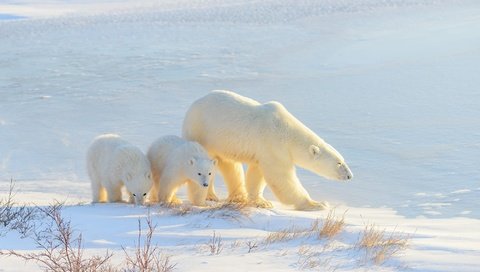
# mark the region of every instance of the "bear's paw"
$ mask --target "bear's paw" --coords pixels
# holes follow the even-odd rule
[[[271,209],[273,208],[273,204],[269,201],[262,197],[257,197],[259,198],[251,199],[249,201],[249,205],[253,206],[254,207],[266,209]]]
[[[328,202],[325,201],[319,202],[313,200],[309,200],[300,205],[297,205],[295,206],[296,210],[312,211],[317,210],[325,210],[329,208],[329,206]]]
[[[232,203],[246,203],[248,202],[247,197],[245,193],[235,193],[237,194],[232,194],[228,197],[226,201]]]

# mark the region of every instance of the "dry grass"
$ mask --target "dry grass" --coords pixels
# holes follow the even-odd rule
[[[356,245],[356,249],[357,248],[365,250],[365,260],[366,262],[370,261],[377,265],[383,263],[390,258],[396,254],[404,250],[408,247],[408,242],[409,238],[406,234],[397,233],[394,231],[389,234],[387,234],[385,230],[380,230],[373,224],[371,224],[366,226],[359,239]]]
[[[248,253],[251,253],[253,250],[258,248],[259,247],[258,242],[257,240],[253,240],[251,241],[247,241],[246,244],[248,248]]]
[[[234,249],[238,248],[242,245],[242,241],[240,240],[234,240],[234,241],[230,243],[230,249]]]
[[[299,228],[293,225],[289,227],[281,230],[272,232],[267,235],[263,241],[264,242],[262,243],[267,245],[280,242],[284,242],[296,239],[296,238],[308,236],[311,234],[311,228]]]
[[[210,251],[211,255],[218,255],[222,252],[224,245],[222,239],[220,235],[217,236],[215,231],[213,231],[213,234],[208,243],[209,244],[207,244]]]
[[[152,239],[155,228],[149,215],[147,219],[147,232],[143,238],[140,219],[138,224],[139,232],[134,252],[131,256],[123,246],[125,261],[119,268],[111,264],[112,254],[107,251],[103,256],[99,255],[87,256],[83,246],[82,234],[77,234],[72,227],[70,222],[63,217],[61,211],[64,205],[60,203],[45,207],[16,207],[14,201],[14,187],[12,181],[7,199],[0,201],[0,218],[2,226],[18,232],[31,240],[38,250],[31,252],[24,252],[12,250],[0,251],[0,256],[15,257],[37,263],[43,271],[64,272],[124,272],[128,271],[143,272],[172,272],[176,264],[171,264],[170,257],[163,254],[157,246],[152,244]]]
[[[142,227],[140,218],[138,221],[138,235],[133,252],[133,255],[130,255],[127,249],[122,246],[125,256],[126,267],[125,271],[146,272],[152,271],[159,272],[171,272],[177,264],[171,264],[170,257],[162,253],[158,246],[152,244],[152,240],[156,227],[153,223],[149,214],[146,220],[147,226],[147,233],[146,233],[142,243]]]
[[[85,256],[84,251],[81,234],[76,235],[71,226],[70,221],[65,220],[62,216],[60,211],[62,207],[61,203],[44,208],[38,208],[42,215],[50,221],[46,226],[40,229],[35,228],[32,235],[35,245],[41,250],[38,252],[25,253],[11,250],[6,252],[0,252],[0,255],[13,256],[20,258],[26,261],[33,261],[39,264],[44,271],[60,271],[83,272],[108,271],[114,271],[109,262],[112,255],[107,251],[104,256]]]
[[[332,257],[325,257],[324,254],[325,248],[319,251],[316,250],[311,246],[304,245],[299,248],[298,252],[299,258],[297,262],[297,267],[298,265],[299,270],[307,270],[330,271],[336,271],[339,267],[331,265],[332,261]]]
[[[344,229],[345,225],[345,215],[346,211],[341,218],[337,218],[334,211],[330,211],[327,216],[323,221],[323,224],[321,228],[318,233],[318,237],[321,238],[331,239],[335,237]]]
[[[178,206],[162,205],[162,207],[170,208],[171,210],[171,214],[177,216],[186,216],[191,214],[195,214],[198,212],[190,205],[182,205]]]
[[[288,241],[304,237],[312,237],[321,238],[332,239],[338,235],[343,230],[345,226],[345,212],[341,218],[337,218],[334,212],[330,212],[327,216],[322,222],[322,225],[320,219],[314,220],[310,227],[299,228],[293,225],[287,228],[277,231],[269,233],[262,243],[269,244]]]
[[[251,212],[251,208],[247,204],[239,203],[233,203],[225,202],[221,203],[216,203],[215,205],[206,207],[195,207],[190,205],[170,206],[166,206],[171,209],[171,215],[184,216],[200,214],[205,214],[207,218],[220,218],[240,222],[245,219],[249,219]]]
[[[38,216],[37,210],[33,207],[29,207],[24,205],[17,205],[14,200],[15,192],[15,188],[13,179],[11,179],[7,196],[5,199],[0,199],[0,237],[5,235],[9,230],[15,230],[24,238],[31,233],[34,227],[35,223],[34,223]]]

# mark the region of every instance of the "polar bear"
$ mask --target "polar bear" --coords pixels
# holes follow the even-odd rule
[[[254,100],[229,91],[214,91],[194,102],[186,113],[183,125],[183,138],[190,140],[197,141],[208,151],[211,157],[218,159],[218,167],[224,178],[229,194],[228,201],[241,202],[248,201],[258,207],[269,208],[273,205],[262,196],[266,184],[283,204],[292,205],[298,210],[313,210],[324,209],[328,207],[328,203],[313,201],[297,178],[295,167],[297,165],[329,179],[340,180],[352,179],[353,175],[343,158],[333,147],[328,144],[286,110],[284,106],[277,102],[270,102],[262,104]],[[209,195],[215,199],[213,184],[209,189]],[[245,181],[242,163],[248,164]]]
[[[87,152],[87,166],[88,174],[91,180],[93,202],[122,202],[122,196],[121,187],[125,186],[129,194],[129,203],[143,204],[146,196],[150,189],[153,183],[152,179],[150,163],[145,155],[141,150],[114,134],[105,134],[96,137]]]
[[[152,144],[147,153],[147,156],[151,163],[154,183],[150,195],[152,201],[157,201],[174,204],[179,204],[183,202],[175,196],[176,192],[179,187],[186,183],[188,186],[188,195],[189,199],[193,205],[204,206],[208,191],[208,187],[214,178],[215,172],[216,160],[211,160],[207,153],[201,145],[195,142],[185,140],[177,136],[170,135],[159,138]]]

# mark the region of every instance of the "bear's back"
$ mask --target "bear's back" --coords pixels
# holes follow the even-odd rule
[[[105,165],[109,163],[112,159],[115,151],[119,146],[123,145],[127,142],[123,140],[117,135],[113,134],[104,134],[106,135],[101,135],[95,138],[90,147],[87,153],[87,158],[88,162],[98,165]]]
[[[256,161],[259,151],[273,145],[278,145],[280,140],[283,142],[288,129],[290,128],[289,123],[296,122],[296,119],[287,111],[283,105],[278,102],[270,102],[262,104],[252,99],[227,91],[214,91],[193,103],[186,115],[183,128],[183,134],[186,139],[197,141],[205,147],[212,155],[215,154],[223,155],[235,160],[246,161]]]
[[[95,138],[87,152],[87,163],[88,171],[104,178],[108,176],[116,175],[119,170],[126,167],[131,168],[137,168],[139,167],[144,168],[145,163],[148,163],[141,150],[114,134],[104,134]]]
[[[152,170],[157,173],[161,173],[168,161],[168,160],[172,159],[173,154],[175,150],[187,142],[185,140],[177,136],[172,135],[168,135],[159,138],[153,142],[148,151],[147,156],[152,166]]]

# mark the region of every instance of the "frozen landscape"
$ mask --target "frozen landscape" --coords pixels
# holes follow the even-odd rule
[[[122,261],[123,247],[133,247],[137,235],[139,217],[143,227],[148,213],[156,228],[152,239],[171,259],[176,271],[477,271],[480,265],[480,175],[478,164],[480,152],[480,5],[479,1],[443,0],[246,1],[178,1],[82,0],[20,1],[7,0],[0,3],[0,200],[7,198],[11,178],[15,183],[15,202],[43,206],[59,201],[65,202],[62,213],[82,237],[86,252],[103,254],[107,249],[114,254],[113,261]],[[115,132],[144,150],[160,135],[180,134],[183,117],[190,104],[213,89],[229,89],[262,102],[277,100],[343,155],[355,175],[350,182],[329,181],[299,168],[298,177],[313,199],[329,201],[338,218],[345,214],[345,228],[332,239],[304,235],[270,243],[265,242],[271,233],[291,228],[308,229],[318,218],[321,225],[329,211],[299,212],[275,202],[275,209],[207,210],[194,209],[185,213],[159,206],[137,207],[127,204],[90,204],[90,185],[85,168],[85,152],[96,134]],[[387,233],[409,238],[407,246],[382,263],[373,262],[365,249],[357,246],[363,232],[371,223]],[[0,237],[0,249],[36,253],[35,243],[11,230]],[[25,263],[14,257],[0,256],[0,271],[31,271],[39,267],[33,262]],[[213,233],[222,237],[223,251],[211,254],[209,246]],[[221,196],[227,197],[220,175],[216,184]],[[249,252],[248,242],[259,245]],[[266,199],[276,199],[267,191]]]

